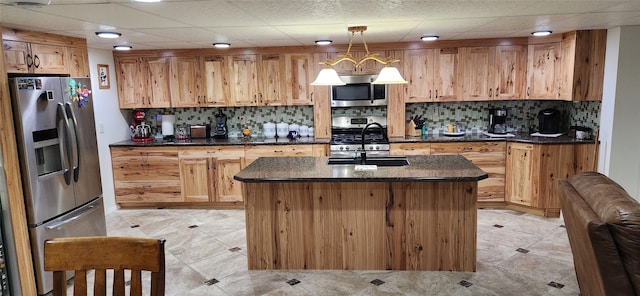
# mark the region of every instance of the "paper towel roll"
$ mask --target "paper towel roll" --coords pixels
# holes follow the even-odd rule
[[[174,134],[175,119],[175,115],[162,115],[162,126],[161,124],[162,130],[162,135],[165,136],[173,136]]]

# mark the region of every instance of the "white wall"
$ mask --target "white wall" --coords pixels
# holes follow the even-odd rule
[[[92,83],[92,91],[96,124],[97,141],[99,153],[102,182],[105,210],[107,214],[117,210],[115,199],[111,160],[109,145],[110,144],[130,138],[129,124],[128,122],[130,117],[128,113],[120,111],[118,103],[117,89],[112,51],[89,48],[88,52]],[[98,83],[97,64],[105,64],[109,65],[110,89],[100,89]]]
[[[640,84],[640,26],[626,26],[608,30],[603,101],[601,111],[600,154],[599,171],[608,176],[621,185],[635,199],[640,200]]]

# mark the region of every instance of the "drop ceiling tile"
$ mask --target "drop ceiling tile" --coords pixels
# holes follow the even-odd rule
[[[498,18],[494,21],[478,27],[471,31],[497,31],[504,30],[504,28],[508,28],[511,30],[522,30],[526,29],[533,30],[538,30],[553,29],[553,23],[564,20],[568,18],[574,17],[577,15],[569,14],[560,14],[556,15],[530,16],[502,17]]]
[[[242,40],[251,46],[249,47],[271,47],[290,46],[294,46],[309,45],[311,44],[302,44],[293,39],[246,39]],[[233,45],[236,43],[232,42],[230,43],[235,47],[241,47],[238,45]]]
[[[111,3],[106,4],[89,4],[67,5],[51,5],[37,9],[40,11],[62,17],[77,19],[107,25],[112,25],[117,28],[156,28],[179,27],[186,27],[186,24],[161,17],[146,12],[122,5]]]
[[[251,47],[255,47],[256,45],[251,44],[244,41],[241,41],[237,40],[235,41],[227,41],[231,44],[231,48],[240,48]],[[200,48],[213,48],[212,44],[215,42],[191,42],[196,45]],[[215,48],[215,49],[220,51],[220,53],[224,53],[225,49],[221,49]]]
[[[408,34],[413,35],[418,35],[418,37],[429,34],[434,34],[439,35],[443,33],[461,32],[465,32],[479,27],[499,19],[494,17],[489,18],[480,18],[458,19],[429,20],[420,22],[416,27],[411,30]]]
[[[320,24],[275,26],[273,27],[286,35],[296,39],[300,39],[302,38],[310,40],[329,39],[341,43],[348,42],[350,34],[347,29],[348,25],[341,23],[337,23],[333,24]]]
[[[222,26],[241,23],[246,26],[250,26],[265,25],[265,23],[253,15],[248,13],[225,1],[181,1],[177,2],[141,3],[129,3],[125,5],[138,10],[145,11],[154,15],[179,21],[192,26],[206,27],[215,26]]]
[[[515,14],[518,15],[525,15],[548,14],[567,14],[582,13],[602,11],[607,8],[613,7],[620,4],[623,4],[629,1],[622,1],[608,0],[604,1],[600,0],[582,0],[578,1],[572,0],[547,0],[543,1],[538,1],[526,9],[526,11],[520,11]]]
[[[265,26],[237,26],[235,27],[206,27],[207,30],[212,32],[212,34],[216,40],[222,39],[223,40],[247,40],[256,39],[260,40],[277,39],[288,39],[289,37],[277,29],[273,27]]]
[[[62,18],[58,16],[49,14],[39,9],[26,9],[10,5],[3,5],[0,10],[0,19],[2,23],[10,27],[13,24],[35,28],[40,28],[36,31],[47,31],[53,28],[57,30],[68,30],[90,28],[98,28],[95,24],[75,19],[66,18]],[[55,27],[51,25],[55,23]]]
[[[602,11],[631,11],[635,10],[636,11],[640,10],[640,1],[624,1],[624,3],[616,5],[603,9]]]
[[[212,40],[214,33],[205,29],[197,28],[155,28],[153,29],[136,29],[136,33],[137,32],[161,38],[165,38],[176,41],[183,41],[187,42],[198,41],[207,41]]]
[[[450,38],[455,40],[464,39],[476,39],[495,38],[518,37],[524,37],[522,36],[518,36],[518,31],[514,30],[505,30],[503,31],[477,31],[461,33],[455,35]]]
[[[263,1],[234,1],[230,3],[258,19],[262,20],[272,26],[281,25],[314,24],[329,23],[338,23],[345,22],[339,0],[317,0],[295,1],[269,0]]]
[[[587,13],[582,14],[560,20],[555,21],[554,24],[559,27],[571,27],[583,29],[590,27],[608,27],[607,24],[613,24],[618,22],[622,20],[640,16],[640,11],[630,11],[626,12],[609,12]]]

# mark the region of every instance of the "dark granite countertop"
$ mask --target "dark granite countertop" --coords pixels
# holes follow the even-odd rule
[[[490,137],[482,134],[474,133],[469,133],[462,136],[448,136],[441,134],[428,134],[424,136],[413,137],[409,136],[402,138],[394,138],[390,139],[392,143],[409,143],[414,142],[437,143],[460,142],[472,142],[495,141],[499,141],[516,142],[538,144],[595,144],[595,139],[589,139],[581,140],[564,135],[557,137],[544,137],[532,136],[527,133],[518,133],[511,137]]]
[[[150,142],[142,143],[135,142],[131,140],[126,140],[110,144],[110,147],[143,147],[166,146],[214,146],[237,145],[274,145],[307,144],[329,144],[330,139],[318,139],[311,137],[301,137],[294,140],[287,138],[273,138],[253,137],[248,139],[242,138],[215,139],[211,138],[207,139],[191,139],[170,141],[156,140]]]
[[[478,181],[488,177],[487,173],[483,171],[463,156],[457,155],[427,155],[425,156],[408,156],[409,165],[405,166],[385,167],[378,166],[376,170],[357,171],[355,165],[327,165],[328,157],[260,157],[233,177],[236,180],[249,183],[266,182],[427,182]]]
[[[274,145],[307,144],[329,144],[331,139],[318,139],[311,137],[301,137],[294,140],[286,138],[273,138],[253,137],[248,139],[240,138],[216,139],[193,139],[169,141],[155,140],[150,142],[142,143],[135,142],[131,140],[126,140],[110,144],[110,147],[142,147],[165,146],[212,146],[235,145]],[[442,134],[429,134],[417,137],[390,138],[390,143],[421,143],[419,142],[430,143],[467,142],[500,141],[517,142],[537,144],[595,144],[595,139],[580,140],[564,135],[557,137],[537,137],[522,133],[517,134],[513,137],[491,137],[481,134],[470,134],[472,133],[461,136],[446,136]]]

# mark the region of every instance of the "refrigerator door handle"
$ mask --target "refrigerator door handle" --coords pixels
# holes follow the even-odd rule
[[[79,154],[80,152],[78,138],[78,126],[76,117],[70,102],[65,103],[66,114],[70,121],[73,126],[73,133],[71,133],[72,150],[73,160],[73,175],[74,183],[78,181],[80,166],[80,158]]]
[[[58,228],[72,222],[80,219],[92,213],[99,208],[95,205],[89,205],[83,212],[62,221],[48,225],[44,226],[46,230],[50,230]]]
[[[67,150],[68,143],[67,136],[69,129],[69,123],[62,103],[58,103],[57,110],[57,120],[58,122],[57,127],[58,135],[60,146],[60,153],[62,164],[62,169],[66,185],[71,185],[70,171],[69,169],[70,165],[70,162]]]

